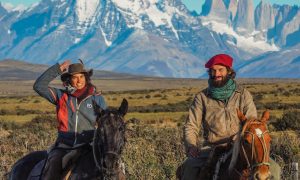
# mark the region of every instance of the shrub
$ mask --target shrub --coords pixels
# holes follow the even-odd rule
[[[153,95],[153,97],[162,97],[162,95],[160,94],[157,94]]]
[[[299,138],[288,133],[282,133],[282,134],[276,137],[272,137],[271,150],[271,156],[281,167],[282,171],[281,175],[282,175],[281,179],[290,179],[292,174],[291,170],[289,166],[292,162],[298,162],[298,164],[300,160],[299,156],[300,150],[300,143]]]
[[[7,115],[12,113],[8,110],[2,109],[0,109],[0,115]]]
[[[289,96],[288,97],[292,94],[290,92],[286,91],[282,94],[285,96]]]
[[[0,121],[0,131],[1,129],[8,130],[14,130],[20,127],[21,126],[13,121],[7,121],[9,122],[4,121]]]
[[[16,115],[20,115],[33,114],[43,114],[43,112],[39,110],[26,110],[28,109],[17,108],[16,111]]]
[[[168,97],[169,96],[165,95],[160,99],[165,100],[169,99],[168,98]]]
[[[279,130],[288,130],[286,129],[295,130],[299,130],[300,128],[300,112],[296,111],[288,111],[283,114],[282,118],[277,119],[277,121],[273,124],[276,129]]]
[[[190,103],[191,102],[183,101],[179,101],[181,102],[173,103],[169,103],[165,105],[160,105],[156,103],[151,104],[153,105],[141,106],[133,106],[129,107],[129,112],[138,112],[142,113],[153,112],[183,112],[188,111],[188,110]]]
[[[146,95],[145,98],[149,99],[150,97],[151,99],[151,95]]]
[[[33,103],[40,103],[42,101],[38,100],[34,100]]]
[[[259,93],[255,94],[253,94],[253,100],[256,101],[254,102],[259,101],[263,99],[263,94]]]

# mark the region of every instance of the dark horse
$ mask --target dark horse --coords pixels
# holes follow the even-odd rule
[[[96,128],[93,139],[92,145],[86,144],[81,145],[80,152],[74,164],[72,164],[65,169],[64,175],[64,179],[99,179],[103,180],[110,179],[114,180],[125,179],[124,175],[121,171],[119,165],[121,153],[125,143],[125,126],[124,117],[128,109],[128,103],[126,99],[123,99],[122,103],[118,110],[112,109],[103,110],[98,106],[94,104],[95,111],[97,115]],[[41,179],[42,170],[44,166],[47,155],[47,151],[39,151],[35,152],[32,152],[16,162],[13,166],[8,178],[11,180],[30,179],[30,180],[37,179]],[[74,148],[69,148],[69,150],[76,149]]]

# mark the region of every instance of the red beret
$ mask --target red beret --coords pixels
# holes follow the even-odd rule
[[[218,64],[223,65],[227,67],[232,68],[232,64],[233,60],[231,56],[224,54],[219,54],[214,56],[205,64],[205,68],[210,68],[214,65]]]

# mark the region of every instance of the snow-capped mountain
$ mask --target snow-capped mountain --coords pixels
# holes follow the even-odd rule
[[[235,30],[241,34],[246,35],[253,32],[255,28],[254,21],[254,12],[253,1],[251,0],[239,0],[238,3],[238,5],[236,15],[233,22],[235,23],[233,25]]]
[[[3,17],[6,13],[7,15],[7,11],[2,5],[0,1],[0,17]]]
[[[298,7],[271,5],[262,2],[259,6],[254,9],[252,0],[206,0],[201,15],[190,12],[180,0],[42,0],[41,2],[23,11],[7,11],[0,5],[0,59],[10,58],[19,59],[33,63],[53,64],[64,59],[83,59],[90,67],[98,69],[158,76],[179,77],[198,77],[206,73],[203,65],[207,59],[218,53],[228,53],[234,57],[236,66],[249,62],[254,57],[270,51],[279,51],[283,48],[294,46],[300,42],[299,37],[300,11]]]
[[[246,63],[240,68],[239,68],[237,74],[238,72],[239,77],[249,77],[270,78],[274,77],[287,78],[300,78],[300,72],[299,74],[300,64],[300,44],[297,45],[289,48],[286,48],[278,52],[266,53],[250,60]]]

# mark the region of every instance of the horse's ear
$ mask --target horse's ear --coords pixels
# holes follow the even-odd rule
[[[124,98],[121,104],[121,105],[118,110],[121,115],[124,116],[125,116],[128,110],[128,101]]]
[[[237,110],[237,115],[241,122],[245,122],[247,119],[243,113],[238,109]]]
[[[92,100],[94,111],[95,112],[97,116],[101,116],[103,112],[103,109],[97,104],[95,100]]]
[[[262,116],[261,121],[261,122],[265,122],[269,120],[270,116],[270,114],[268,110],[264,111],[264,112]]]

